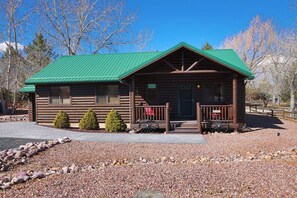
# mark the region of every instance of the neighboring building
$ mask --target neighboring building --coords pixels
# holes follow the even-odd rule
[[[185,43],[181,43],[163,52],[145,52],[87,55],[65,56],[53,62],[25,82],[26,86],[21,91],[30,93],[29,102],[29,116],[31,121],[35,121],[39,124],[51,124],[59,110],[63,110],[68,113],[72,126],[76,126],[86,111],[91,107],[96,113],[101,127],[103,127],[107,113],[112,109],[117,110],[129,127],[133,127],[137,120],[148,118],[147,111],[148,105],[153,112],[153,119],[165,123],[164,127],[168,128],[169,121],[198,120],[198,130],[201,131],[201,122],[208,120],[218,119],[230,122],[232,127],[236,128],[241,124],[245,123],[245,79],[253,79],[253,75],[232,49],[209,50],[203,51]],[[213,110],[219,110],[219,117],[212,116]]]

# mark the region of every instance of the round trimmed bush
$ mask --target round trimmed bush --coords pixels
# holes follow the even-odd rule
[[[105,121],[105,130],[109,132],[115,132],[124,131],[127,127],[123,120],[118,112],[113,109],[108,113],[106,120]]]
[[[79,128],[85,130],[95,130],[99,129],[99,126],[96,114],[92,109],[89,109],[84,115],[82,119],[80,120],[79,124]]]
[[[55,128],[68,128],[70,127],[69,118],[68,114],[67,113],[63,111],[59,111],[55,118],[53,123]]]

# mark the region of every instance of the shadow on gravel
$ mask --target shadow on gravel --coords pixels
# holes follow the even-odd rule
[[[258,128],[251,131],[259,130],[264,128],[279,129],[286,129],[277,125],[280,125],[284,123],[279,119],[276,117],[266,116],[254,114],[246,114],[246,121],[247,127],[252,128]]]
[[[0,138],[0,151],[12,148],[15,148],[21,145],[24,145],[29,142],[41,142],[46,140],[36,139],[32,139],[16,138]]]

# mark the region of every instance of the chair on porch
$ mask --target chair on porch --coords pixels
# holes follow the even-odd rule
[[[224,120],[224,110],[218,109],[214,110],[212,110],[212,113],[210,115],[211,121],[211,125],[212,129],[211,132],[216,132],[214,131],[221,132],[225,132],[229,131],[229,123]]]
[[[212,113],[211,111],[210,116],[211,120],[220,120],[221,118],[221,110],[212,110]]]
[[[137,121],[139,125],[140,131],[149,133],[157,131],[159,129],[159,125],[154,119],[156,115],[154,109],[151,107],[146,107],[145,106],[144,111],[145,120],[139,120]]]
[[[145,110],[144,115],[148,118],[146,119],[153,120],[154,119],[155,113],[154,109],[150,107],[146,107]]]

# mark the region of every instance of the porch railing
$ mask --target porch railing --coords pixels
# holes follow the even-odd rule
[[[162,105],[144,106],[136,106],[135,109],[135,121],[140,120],[153,120],[163,122],[165,122],[166,126],[166,130],[168,133],[170,126],[170,116],[169,107],[169,103],[166,103],[166,105]]]
[[[217,120],[232,121],[233,119],[233,106],[231,105],[200,105],[201,109],[201,119],[202,121],[209,120]]]

